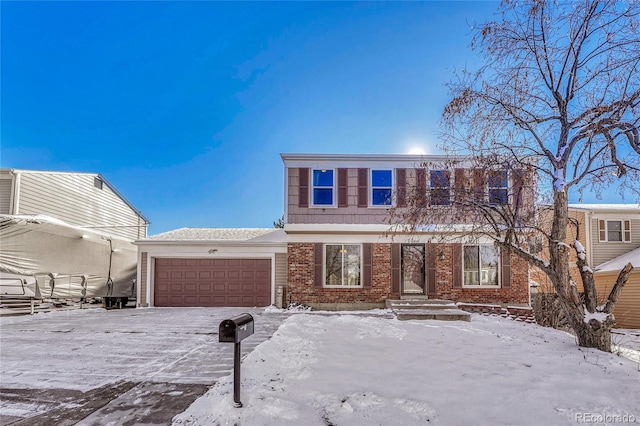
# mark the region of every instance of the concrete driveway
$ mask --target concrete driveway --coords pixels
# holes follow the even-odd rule
[[[0,318],[0,424],[7,425],[118,425],[169,424],[173,416],[183,411],[221,377],[231,373],[233,366],[233,344],[218,342],[218,326],[221,321],[243,312],[253,314],[255,321],[255,334],[242,342],[243,356],[271,336],[287,315],[263,309],[233,308],[154,308],[111,310],[92,308],[81,310],[38,314],[33,316]]]

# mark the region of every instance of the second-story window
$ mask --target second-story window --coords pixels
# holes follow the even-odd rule
[[[330,206],[334,204],[334,171],[329,169],[313,169],[312,198],[313,205],[322,206]]]
[[[489,203],[493,205],[503,205],[508,203],[508,174],[506,170],[493,170],[488,172],[488,181],[487,179],[488,187]]]
[[[631,224],[629,220],[599,220],[599,242],[631,242]]]
[[[390,206],[392,203],[392,190],[393,186],[392,179],[393,174],[391,170],[371,170],[371,194],[370,198],[372,206]]]
[[[435,170],[430,172],[430,205],[450,205],[450,172],[445,170]]]

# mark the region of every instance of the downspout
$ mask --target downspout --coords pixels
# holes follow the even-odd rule
[[[12,190],[13,190],[12,204],[10,207],[10,211],[12,215],[19,215],[19,204],[20,192],[21,174],[13,169],[9,172],[14,176],[14,182]]]
[[[590,268],[594,268],[593,261],[592,231],[593,225],[592,220],[593,212],[589,210],[588,215],[585,212],[585,242],[587,246],[588,254],[588,260]]]
[[[284,224],[288,223],[288,173],[289,169],[287,165],[285,163],[284,172],[284,208],[283,212],[284,218],[283,217]]]

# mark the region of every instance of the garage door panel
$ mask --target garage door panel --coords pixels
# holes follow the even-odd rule
[[[248,307],[269,305],[271,298],[271,259],[166,259],[155,259],[154,302],[155,306],[244,306]]]

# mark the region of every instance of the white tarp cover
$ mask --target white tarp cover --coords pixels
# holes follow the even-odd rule
[[[137,254],[137,248],[129,241],[103,233],[70,225],[50,217],[39,215],[20,216],[0,215],[0,294],[4,295],[55,298],[104,297],[134,297]]]

